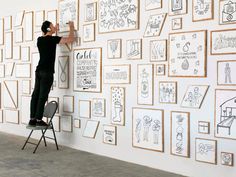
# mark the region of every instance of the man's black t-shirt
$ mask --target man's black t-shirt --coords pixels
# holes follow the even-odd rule
[[[60,42],[61,38],[62,37],[56,36],[41,36],[43,37],[39,37],[37,41],[37,45],[40,55],[40,59],[38,65],[36,69],[36,72],[40,71],[44,71],[48,72],[53,73],[55,72],[54,68],[56,52],[56,45]]]

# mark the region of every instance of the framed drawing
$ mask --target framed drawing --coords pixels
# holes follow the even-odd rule
[[[63,112],[69,113],[73,113],[74,111],[74,96],[64,95],[63,98]]]
[[[198,121],[198,133],[205,134],[210,134],[210,122],[202,121]]]
[[[43,22],[45,21],[45,11],[43,10],[39,10],[41,11],[36,11],[35,14],[35,26],[37,30],[37,27],[41,27]],[[55,25],[57,24],[52,24]]]
[[[209,86],[207,85],[190,85],[185,93],[185,94],[182,101],[181,106],[182,107],[193,108],[200,109],[201,106],[204,99],[209,88]]]
[[[5,65],[4,64],[0,64],[0,78],[4,78],[5,76]]]
[[[33,36],[34,32],[33,28],[34,18],[33,20],[34,13],[32,12],[26,12],[25,15],[24,20],[25,24],[24,33],[25,31],[24,35],[25,33],[24,37],[25,41],[33,41]]]
[[[81,128],[81,123],[80,119],[74,119],[74,127],[77,128]]]
[[[13,32],[6,32],[5,35],[5,59],[12,59],[13,55]]]
[[[139,28],[139,0],[119,1],[115,1],[111,3],[109,0],[99,0],[98,3],[98,29],[99,33],[104,33],[120,31],[134,30]]]
[[[142,59],[142,39],[134,39],[132,40],[127,40],[126,47],[127,58],[130,59]]]
[[[105,117],[106,115],[106,100],[102,98],[93,98],[92,101],[92,116],[95,117]]]
[[[90,42],[95,41],[95,23],[91,23],[93,24],[87,24],[83,25],[83,42]]]
[[[92,2],[94,3],[89,3],[85,4],[85,14],[84,18],[85,22],[88,22],[93,21],[97,19],[97,2]]]
[[[236,54],[236,29],[229,29],[225,30],[211,31],[211,44],[210,42],[211,48],[211,54],[214,55],[221,55],[232,54]]]
[[[236,79],[233,77],[236,73],[236,61],[234,60],[224,60],[222,61],[217,61],[217,85],[231,86],[235,86],[236,84]]]
[[[112,40],[108,40],[107,43],[107,57],[110,59],[117,59],[121,58],[122,48],[122,46],[121,39],[110,39]]]
[[[9,110],[8,109],[4,110],[5,115],[4,113],[5,121],[8,123],[19,124],[19,111],[17,110]]]
[[[54,120],[52,120],[55,132],[60,132],[61,130],[61,120],[60,116],[56,115],[55,114],[53,119]]]
[[[74,23],[75,30],[78,30],[79,24],[79,0],[59,0],[58,15],[58,19],[60,32],[67,31],[69,31],[68,21],[73,21]]]
[[[165,76],[165,64],[157,64],[156,67],[156,76]]]
[[[21,46],[13,46],[13,59],[16,60],[20,60],[21,58]]]
[[[12,29],[12,16],[6,16],[4,19],[4,30],[7,31]]]
[[[3,107],[9,109],[17,109],[18,107],[18,81],[14,80],[5,80],[4,82],[3,80],[2,87],[2,92],[3,94],[2,93],[3,100],[2,98],[3,103]]]
[[[79,117],[82,118],[91,118],[91,101],[85,100],[79,100]]]
[[[194,22],[199,21],[210,20],[214,18],[214,0],[207,0],[201,1],[197,0],[193,0],[192,5],[192,21]]]
[[[229,166],[233,167],[234,165],[234,154],[233,153],[225,152],[221,152],[221,165]]]
[[[182,18],[173,18],[171,22],[172,30],[178,30],[182,29]]]
[[[133,147],[136,147],[144,149],[162,152],[164,152],[164,111],[162,110],[154,109],[134,108],[133,107],[132,118],[132,143]]]
[[[187,32],[175,33],[169,34],[169,76],[172,77],[206,77],[206,55],[207,47],[206,36],[207,34],[205,30],[201,30],[203,31],[195,31]]]
[[[115,125],[120,125],[124,126],[125,124],[125,88],[121,87],[111,87],[111,123]]]
[[[144,34],[144,37],[153,37],[160,36],[162,30],[166,17],[166,12],[165,14],[161,14],[151,15],[148,20]]]
[[[217,162],[217,141],[215,140],[211,140],[199,138],[196,138],[195,143],[195,160],[201,162],[212,164],[216,164]]]
[[[27,95],[31,94],[31,80],[22,80],[22,94],[27,94]]]
[[[236,0],[219,0],[219,23],[220,25],[231,24],[235,24],[236,22],[236,13],[235,8],[236,4]]]
[[[30,78],[31,76],[31,64],[27,64],[23,63],[25,64],[21,63],[17,63],[15,66],[15,77],[18,78]]]
[[[58,103],[58,107],[56,111],[56,114],[59,114],[59,110],[60,106],[59,97],[49,97],[48,99],[48,103],[52,101],[56,101]]]
[[[154,92],[153,81],[154,83],[153,72],[154,74],[153,69],[154,69],[153,64],[138,64],[137,67],[137,103],[140,105],[153,105],[153,96]]]
[[[103,143],[107,144],[116,145],[117,145],[117,137],[116,139],[117,135],[117,128],[114,126],[107,125],[103,125]]]
[[[16,62],[8,62],[10,63],[6,63],[5,66],[5,76],[12,76],[13,74],[15,63]]]
[[[169,16],[178,15],[186,14],[187,12],[188,5],[188,1],[186,0],[169,0]]]
[[[169,81],[163,81],[159,82],[159,103],[178,104],[177,103],[177,82]]]
[[[167,59],[167,40],[153,40],[151,41],[150,42],[150,61],[153,62],[166,61]]]
[[[100,48],[90,48],[85,49],[80,49],[74,50],[74,71],[73,69],[74,75],[74,81],[73,83],[74,87],[74,91],[87,92],[101,92],[101,90],[102,84],[101,86],[102,80],[101,78],[102,74],[101,68],[102,66],[102,49]]]
[[[23,21],[25,12],[24,10],[22,11],[17,12],[15,16],[14,27],[17,27],[22,26]]]
[[[23,28],[19,28],[15,30],[15,43],[22,43],[23,41]]]
[[[151,0],[146,0],[145,3],[145,9],[147,10],[151,10],[158,9],[162,8],[162,0],[153,0],[155,1]]]
[[[94,121],[88,120],[86,124],[85,128],[83,132],[83,137],[91,138],[94,139],[96,135],[97,130],[99,125],[99,121]]]
[[[23,124],[27,125],[30,119],[30,110],[31,96],[21,96],[21,124]]]
[[[72,116],[68,115],[62,115],[61,118],[61,130],[64,132],[71,132],[72,134],[73,129],[72,122],[73,124]]]
[[[184,112],[172,111],[171,114],[171,154],[174,155],[185,157],[190,157],[190,116],[189,118],[190,114],[189,112]]]
[[[58,87],[62,89],[69,88],[69,56],[59,56],[58,59]]]
[[[4,43],[4,19],[2,18],[0,18],[0,45],[3,45]]]
[[[131,65],[129,64],[127,65],[120,65],[104,66],[103,69],[103,76],[104,76],[103,80],[104,84],[130,84],[131,76]]]
[[[49,10],[51,11],[47,11],[47,15],[46,19],[52,23],[53,24],[57,24],[57,10]]]
[[[21,58],[22,62],[29,62],[30,60],[30,47],[26,46],[27,47],[22,47],[21,50]]]
[[[215,133],[215,137],[232,139],[236,139],[236,127],[235,120],[236,112],[235,114],[236,106],[236,90],[230,89],[231,90],[221,89],[216,89],[215,92],[215,119],[214,123]]]

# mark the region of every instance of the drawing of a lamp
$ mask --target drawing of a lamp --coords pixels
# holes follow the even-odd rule
[[[114,104],[115,116],[113,117],[113,121],[116,122],[121,122],[121,117],[120,113],[122,112],[122,106],[120,102],[118,101],[117,100]]]

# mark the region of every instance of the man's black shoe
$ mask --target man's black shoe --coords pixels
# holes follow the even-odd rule
[[[45,128],[49,125],[42,120],[40,120],[36,122],[36,127],[42,127],[40,128],[44,127],[45,127]]]
[[[28,124],[27,127],[35,127],[36,125],[36,121],[37,123],[36,119],[31,119]]]

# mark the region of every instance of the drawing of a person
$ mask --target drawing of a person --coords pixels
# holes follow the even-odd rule
[[[225,83],[229,83],[227,82],[232,83],[231,80],[231,69],[228,62],[227,64],[226,62],[225,69]]]
[[[141,124],[141,119],[137,118],[139,119],[136,119],[136,123],[135,134],[137,139],[137,143],[141,142],[140,141],[140,134],[142,123]]]
[[[160,121],[158,120],[154,120],[154,125],[152,126],[153,134],[153,142],[154,144],[158,144],[159,142],[159,131],[161,126],[160,125]]]
[[[144,130],[143,141],[147,141],[148,142],[149,141],[148,137],[149,133],[149,129],[151,125],[152,121],[152,120],[153,119],[148,116],[144,116],[143,119],[144,120],[143,124]]]

